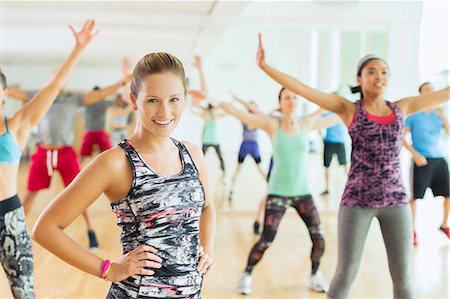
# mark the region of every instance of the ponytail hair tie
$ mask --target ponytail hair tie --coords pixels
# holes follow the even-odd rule
[[[350,91],[353,93],[361,93],[362,91],[361,86],[357,85],[359,86],[350,87]]]

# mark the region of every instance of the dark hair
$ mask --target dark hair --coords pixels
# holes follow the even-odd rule
[[[180,60],[174,56],[170,54],[163,52],[158,52],[152,53],[146,55],[138,62],[133,71],[132,80],[130,87],[131,94],[136,97],[141,89],[143,80],[149,75],[155,74],[159,74],[163,73],[168,72],[172,73],[179,77],[183,84],[184,89],[186,90],[187,83],[184,69],[182,64]]]
[[[386,61],[379,57],[375,55],[371,54],[365,56],[359,61],[357,69],[357,75],[359,78],[362,74],[362,71],[366,65],[370,62],[374,60],[378,60],[382,61],[387,67],[389,71],[389,67]]]
[[[419,86],[418,90],[420,94],[422,89],[425,85],[430,85],[432,84],[428,81],[427,81],[423,83]]]
[[[361,86],[358,85],[353,87],[350,86],[350,89],[351,93],[361,93],[361,97],[362,99],[362,95],[363,95]]]
[[[94,86],[93,91],[100,90],[100,87],[98,86]]]
[[[6,77],[0,69],[0,82],[2,86],[2,89],[6,89],[7,88],[7,84]]]
[[[362,71],[366,65],[370,62],[374,60],[378,60],[382,61],[387,67],[389,71],[389,67],[386,61],[376,55],[370,54],[365,56],[359,61],[357,68],[357,75],[359,78],[362,74]],[[364,96],[361,86],[358,85],[353,87],[350,86],[350,91],[353,93],[360,93],[361,100]]]
[[[278,100],[280,103],[281,99],[282,93],[285,89],[283,86],[279,92],[278,96]]]

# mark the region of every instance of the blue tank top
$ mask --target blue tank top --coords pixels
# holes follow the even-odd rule
[[[133,170],[133,183],[128,195],[120,201],[111,203],[112,209],[117,217],[117,223],[121,228],[121,242],[124,253],[129,252],[141,245],[146,244],[154,247],[158,250],[157,255],[162,258],[162,267],[155,270],[155,274],[151,276],[141,275],[134,275],[120,282],[113,283],[107,298],[201,298],[202,277],[196,269],[199,259],[200,234],[200,218],[205,202],[204,192],[197,168],[186,147],[181,143],[173,139],[172,140],[178,148],[182,163],[182,170],[178,175],[170,176],[165,176],[158,173],[145,163],[138,152],[127,139],[118,145],[123,148]]]
[[[0,164],[8,164],[17,165],[19,164],[22,152],[16,141],[9,131],[7,118],[5,115],[5,122],[6,132],[0,136]]]

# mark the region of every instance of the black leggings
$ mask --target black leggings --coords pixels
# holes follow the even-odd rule
[[[324,252],[325,247],[320,218],[311,195],[291,197],[268,195],[265,211],[264,228],[261,236],[258,242],[253,247],[250,253],[245,271],[251,273],[253,269],[262,258],[265,251],[269,248],[273,241],[277,232],[278,227],[285,212],[289,206],[295,208],[299,215],[308,227],[309,233],[313,244],[311,252],[312,270],[312,274],[315,274],[319,268],[320,260]]]
[[[220,161],[220,167],[224,175],[225,175],[225,169],[224,162],[221,151],[220,146],[221,145],[215,144],[217,145],[209,144],[203,144],[202,149],[203,153],[205,154],[209,147],[213,147],[215,150],[217,154]]]

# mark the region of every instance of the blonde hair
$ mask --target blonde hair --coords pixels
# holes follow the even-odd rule
[[[174,56],[170,54],[163,52],[157,52],[155,53],[151,53],[146,55],[138,61],[133,71],[132,80],[130,87],[131,94],[136,97],[141,89],[143,80],[149,75],[155,74],[159,74],[169,72],[179,77],[186,92],[187,84],[184,68],[180,60]]]

